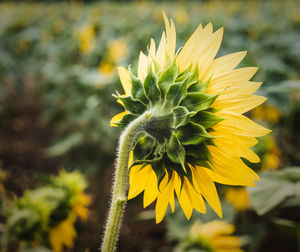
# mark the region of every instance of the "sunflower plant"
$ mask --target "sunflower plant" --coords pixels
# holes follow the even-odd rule
[[[55,252],[62,252],[65,246],[69,248],[73,247],[74,240],[77,234],[74,226],[77,216],[84,221],[88,216],[88,211],[87,207],[90,203],[90,197],[84,193],[87,185],[86,181],[82,174],[77,171],[69,173],[61,171],[59,175],[51,178],[49,185],[44,186],[31,190],[27,190],[24,195],[15,201],[8,212],[7,225],[7,232],[9,235],[10,241],[16,241],[20,242],[23,248],[30,248],[40,246],[40,245],[51,248]],[[6,251],[7,246],[5,245],[3,251]]]
[[[261,159],[249,148],[258,143],[256,138],[265,135],[271,131],[247,118],[244,113],[262,104],[267,98],[253,94],[263,83],[249,81],[258,69],[254,67],[236,68],[246,54],[245,51],[233,53],[215,59],[223,38],[223,27],[214,32],[211,22],[205,26],[200,25],[182,48],[176,51],[176,32],[174,23],[163,13],[166,29],[162,34],[157,50],[153,39],[151,39],[147,56],[140,51],[137,73],[119,66],[118,71],[125,94],[116,93],[114,96],[125,110],[112,118],[111,125],[124,129],[120,142],[116,175],[110,212],[102,247],[102,251],[113,251],[116,241],[123,209],[126,201],[144,192],[144,208],[156,200],[156,222],[161,223],[169,204],[173,212],[175,208],[175,194],[185,215],[189,220],[194,209],[202,213],[206,212],[204,198],[221,218],[222,210],[214,182],[231,185],[254,186],[254,181],[259,179],[258,175],[245,164],[241,158],[257,163]],[[127,194],[128,180],[130,189]]]

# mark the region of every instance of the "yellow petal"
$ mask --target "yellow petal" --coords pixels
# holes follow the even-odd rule
[[[155,42],[153,38],[151,38],[150,43],[148,58],[149,59],[153,59],[155,58],[156,48]]]
[[[163,15],[165,24],[167,40],[167,44],[166,48],[168,55],[172,61],[172,58],[173,60],[175,54],[176,40],[176,33],[175,26],[172,20],[171,21],[171,25],[165,13],[163,11]]]
[[[217,124],[214,128],[217,131],[221,131],[220,126],[223,130],[225,128],[233,134],[238,135],[254,137],[260,137],[265,135],[271,132],[272,131],[256,123],[250,119],[245,116],[241,115],[231,112],[225,111],[227,112],[221,111],[217,114],[222,116],[222,117],[226,119]]]
[[[198,61],[199,71],[199,79],[201,79],[204,77],[208,70],[220,47],[222,41],[223,35],[223,28],[221,28],[215,32],[212,37],[212,39],[209,43],[209,44],[203,53],[201,53],[201,54],[197,61]]]
[[[138,77],[143,80],[144,80],[147,74],[148,60],[146,55],[141,51],[139,56],[138,69]]]
[[[192,200],[188,189],[187,183],[189,183],[185,177],[182,188],[181,190],[181,183],[177,183],[175,186],[175,191],[181,207],[187,219],[189,220],[192,214],[193,210]]]
[[[221,184],[228,185],[247,186],[253,186],[254,184],[253,182],[247,183],[246,184],[234,178],[230,177],[225,177],[219,173],[217,171],[202,167],[206,172],[213,180],[214,181]]]
[[[126,96],[129,96],[131,93],[131,86],[132,88],[131,77],[129,71],[127,70],[123,67],[119,67],[117,68],[121,83],[125,92]]]
[[[180,71],[182,71],[189,67],[191,63],[191,59],[196,52],[200,43],[201,36],[203,29],[201,23],[196,30],[188,40],[180,52],[177,58],[177,63]]]
[[[229,72],[223,73],[221,73],[217,75],[213,75],[209,85],[211,89],[215,88],[222,88],[224,89],[231,86],[232,81],[246,81],[250,80],[257,71],[259,69],[256,67],[243,67],[245,68],[241,68],[233,70]]]
[[[157,197],[156,206],[155,211],[156,209],[156,223],[157,223],[161,222],[164,216],[168,206],[169,202],[173,202],[170,204],[174,206],[174,184],[175,178],[174,173],[176,172],[173,172],[173,174],[169,182],[159,193]],[[166,174],[161,183],[162,183],[165,185],[168,181],[168,174]]]
[[[253,163],[257,163],[260,162],[260,158],[246,145],[241,141],[240,141],[239,137],[233,137],[232,135],[230,136],[223,136],[216,139],[214,141],[217,146],[221,148],[225,148],[229,146],[231,146],[231,150],[234,157],[235,156],[242,157],[247,159],[251,162]]]
[[[165,32],[163,32],[162,35],[159,46],[157,50],[156,57],[156,59],[158,63],[162,69],[165,67],[166,57],[166,41]]]
[[[159,192],[157,186],[157,178],[155,173],[152,169],[152,172],[150,173],[147,185],[145,187],[143,200],[143,204],[144,208],[151,204],[157,197],[157,196]]]
[[[259,180],[258,176],[253,170],[246,166],[246,164],[239,158],[232,156],[230,149],[230,146],[228,149],[222,150],[224,149],[220,150],[218,147],[212,146],[208,147],[211,153],[214,165],[212,169],[224,177],[239,183],[242,185],[246,185],[253,186],[254,184],[253,180]]]
[[[221,93],[218,97],[219,100],[223,100],[236,98],[242,95],[250,95],[252,94],[259,89],[262,84],[262,82],[242,81],[232,81],[229,86],[225,87],[227,88],[221,87],[207,88],[206,93],[212,94]]]
[[[145,188],[149,177],[149,174],[151,174],[151,166],[149,165],[141,169],[140,170],[141,166],[139,165],[138,165],[131,168],[129,176],[129,184],[128,199],[131,199],[135,197],[144,191]]]
[[[267,99],[266,97],[253,95],[239,95],[241,96],[234,98],[236,99],[222,99],[221,97],[215,101],[212,105],[213,108],[230,110],[231,111],[239,114],[243,114],[248,111],[249,111],[265,102]]]
[[[212,72],[216,75],[220,75],[220,74],[228,72],[232,70],[236,67],[237,67],[240,62],[244,59],[247,53],[247,51],[239,51],[241,52],[237,52],[220,57],[214,60],[212,68],[213,68]]]
[[[188,194],[190,197],[191,202],[194,209],[201,213],[206,213],[206,208],[205,203],[200,193],[196,192],[192,185],[188,182],[186,184],[186,189],[188,192]]]
[[[197,166],[196,168],[191,167],[194,176],[193,179],[197,183],[194,183],[196,188],[198,185],[199,191],[205,198],[209,204],[216,212],[221,218],[222,216],[222,210],[219,198],[216,189],[215,185],[212,179],[211,178],[205,171],[202,167]]]
[[[110,122],[110,126],[113,127],[118,127],[118,125],[116,123],[120,121],[123,117],[124,115],[128,114],[128,111],[124,111],[118,114],[113,117],[112,118]]]
[[[211,23],[210,23],[204,27],[201,33],[201,36],[199,41],[195,45],[196,48],[194,52],[191,56],[190,61],[190,65],[192,62],[194,66],[194,64],[199,64],[199,57],[200,59],[202,55],[206,53],[206,49],[210,46],[214,38],[213,32],[213,28]]]

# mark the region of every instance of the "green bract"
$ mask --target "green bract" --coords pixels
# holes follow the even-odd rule
[[[224,119],[214,114],[215,110],[210,108],[218,95],[211,95],[204,93],[210,81],[204,83],[198,80],[198,72],[196,66],[193,70],[191,67],[180,73],[176,64],[176,58],[172,61],[170,61],[166,68],[160,71],[154,61],[148,68],[148,73],[144,81],[140,79],[130,71],[132,87],[130,96],[126,96],[118,94],[114,96],[121,101],[128,113],[120,121],[115,124],[124,129],[134,120],[144,113],[150,113],[150,118],[142,127],[136,137],[136,141],[133,150],[133,160],[130,167],[141,163],[144,168],[147,164],[151,165],[157,176],[159,185],[167,172],[171,178],[173,169],[177,172],[181,179],[187,177],[192,185],[192,177],[189,165],[199,165],[210,168],[208,162],[212,163],[211,156],[207,145],[214,145],[213,138],[209,133],[214,130],[211,127]]]

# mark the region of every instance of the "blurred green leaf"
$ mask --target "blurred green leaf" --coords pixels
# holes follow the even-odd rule
[[[299,193],[300,191],[300,167],[292,167],[285,169],[278,172],[266,172],[261,174],[261,180],[256,183],[255,187],[249,189],[252,205],[255,210],[259,215],[263,215],[267,213],[276,207],[289,197],[300,197]]]

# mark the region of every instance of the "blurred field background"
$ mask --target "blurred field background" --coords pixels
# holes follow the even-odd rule
[[[48,251],[51,246],[46,232],[40,240],[19,233],[38,232],[38,226],[29,224],[34,220],[18,216],[18,232],[12,227],[8,237],[9,219],[16,215],[15,205],[25,192],[49,185],[56,188],[52,178],[62,170],[81,172],[87,181],[85,193],[91,200],[81,207],[88,208],[87,217],[73,222],[77,235],[73,235],[74,246],[64,251],[98,251],[110,197],[115,152],[120,130],[109,126],[110,117],[121,111],[121,107],[111,95],[116,90],[122,90],[115,67],[131,65],[135,69],[140,49],[145,52],[151,37],[158,41],[163,29],[162,9],[175,21],[177,32],[177,44],[182,45],[199,23],[206,24],[211,21],[215,30],[224,25],[225,31],[219,55],[247,49],[248,53],[241,66],[256,66],[260,68],[254,80],[264,82],[258,94],[268,97],[268,101],[248,115],[274,130],[271,134],[263,138],[255,148],[261,159],[261,164],[249,164],[261,175],[261,180],[255,188],[248,191],[243,189],[217,186],[223,202],[224,219],[235,226],[235,235],[239,236],[245,251],[300,251],[300,245],[300,1],[232,1],[198,1],[150,2],[146,1],[128,2],[56,2],[0,3],[0,204],[0,230],[1,246],[8,246],[7,251]],[[185,249],[179,245],[188,236],[189,230],[197,218],[207,222],[218,218],[210,208],[207,215],[193,213],[192,219],[188,223],[179,209],[161,224],[155,225],[153,205],[146,209],[142,209],[142,198],[138,197],[128,203],[117,251],[201,251]],[[58,221],[63,221],[65,217],[60,217]],[[58,215],[60,209],[55,205]]]

